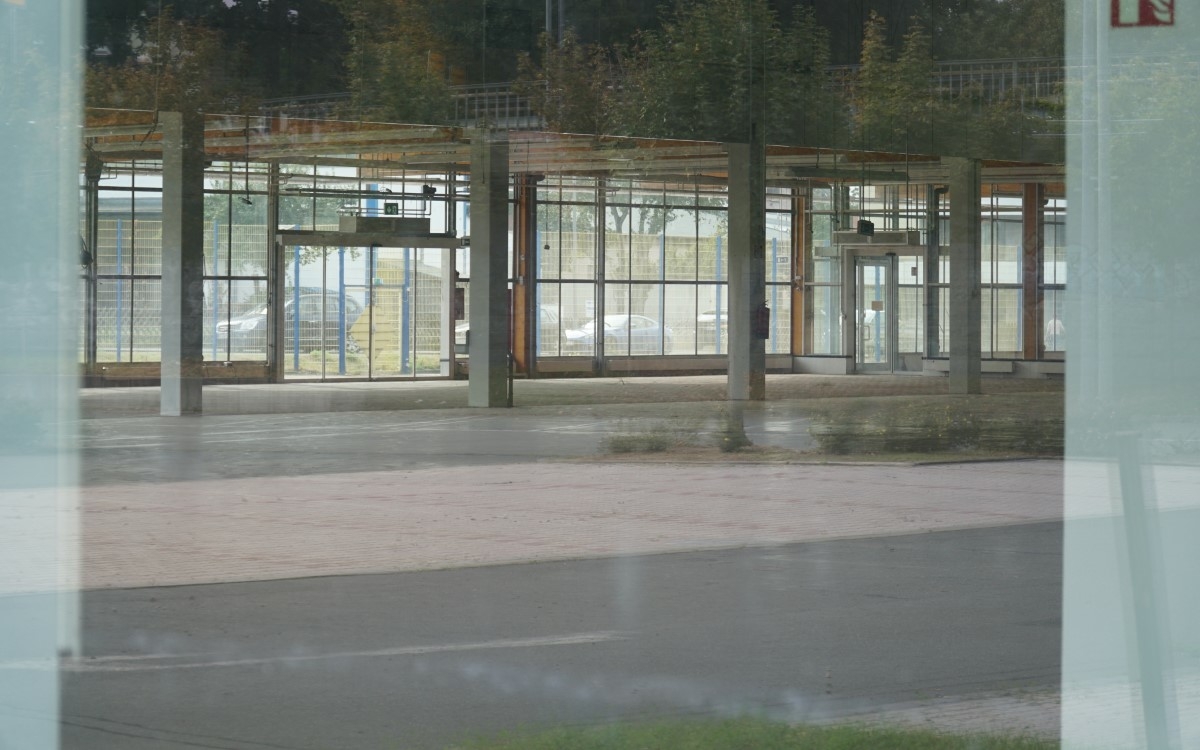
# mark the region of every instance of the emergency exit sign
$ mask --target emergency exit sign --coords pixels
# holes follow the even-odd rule
[[[1174,24],[1175,8],[1175,0],[1112,0],[1112,27],[1170,26]]]

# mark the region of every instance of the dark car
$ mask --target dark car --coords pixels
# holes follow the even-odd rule
[[[293,350],[298,328],[300,351],[320,349],[323,343],[326,349],[336,349],[339,343],[339,297],[336,292],[306,293],[299,294],[299,320],[295,314],[297,298],[289,293],[284,301],[284,350]],[[217,344],[223,346],[228,342],[232,351],[266,351],[268,306],[260,305],[245,313],[217,324]],[[348,295],[345,299],[345,344],[347,351],[358,351],[358,346],[350,334],[350,330],[363,312],[362,304]]]

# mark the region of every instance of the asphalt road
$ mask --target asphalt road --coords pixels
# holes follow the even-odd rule
[[[84,594],[84,656],[63,666],[62,747],[68,750],[219,748],[225,750],[443,748],[465,736],[511,729],[656,717],[726,716],[751,712],[789,720],[824,720],[918,699],[1059,686],[1062,525],[1049,523],[937,533],[730,550],[424,572],[129,590],[90,591]]]

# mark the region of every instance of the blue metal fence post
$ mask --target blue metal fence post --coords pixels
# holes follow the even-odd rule
[[[771,242],[772,264],[772,268],[771,279],[772,283],[771,290],[771,307],[770,352],[775,353],[778,349],[778,340],[777,336],[778,330],[778,286],[774,283],[778,281],[778,273],[777,238],[772,238]]]
[[[293,370],[298,372],[300,368],[300,281],[301,247],[297,245],[294,249],[294,259],[292,313],[293,323],[292,327],[293,345]]]
[[[882,358],[882,341],[880,337],[881,321],[882,315],[877,311],[874,317],[875,324],[874,329],[875,362],[879,362]],[[880,288],[881,282],[879,265],[874,265],[874,271],[875,277],[874,292],[875,300],[880,302]]]
[[[338,346],[339,354],[339,375],[346,375],[346,347],[347,343],[346,322],[346,295],[345,272],[345,247],[338,247],[338,320],[339,342]]]
[[[722,341],[721,332],[722,310],[721,304],[720,281],[722,273],[722,238],[719,236],[715,238],[716,242],[716,271],[715,275],[717,279],[716,296],[714,307],[714,331],[715,353],[719,354],[721,351]]]
[[[668,353],[665,348],[666,340],[666,283],[665,264],[666,258],[665,249],[666,233],[665,210],[664,211],[664,225],[660,237],[660,248],[659,259],[660,269],[659,278],[660,286],[658,312],[660,340],[658,344],[660,354]]]
[[[219,280],[215,277],[219,276],[219,247],[220,227],[219,220],[214,220],[213,225],[213,272],[214,278],[212,284],[213,312],[211,342],[212,361],[218,361],[218,338],[217,334],[220,315]]]
[[[115,270],[117,275],[116,282],[115,327],[115,344],[116,362],[121,360],[123,319],[123,281],[120,277],[122,269],[123,223],[119,217],[116,221],[116,265]]]
[[[400,342],[401,374],[408,374],[414,371],[415,358],[410,362],[410,349],[411,341],[409,332],[411,317],[410,305],[411,299],[410,287],[413,275],[411,267],[413,255],[413,248],[404,248],[404,266],[401,290],[401,321]]]
[[[541,297],[542,293],[540,283],[535,283],[535,310],[534,314],[535,348],[534,354],[535,358],[541,355],[543,351],[543,329],[540,312],[542,305]],[[537,262],[529,272],[536,281],[540,276],[540,264],[544,261],[543,254],[542,231],[535,228],[535,245]],[[559,297],[560,301],[559,310],[561,314],[561,283]]]

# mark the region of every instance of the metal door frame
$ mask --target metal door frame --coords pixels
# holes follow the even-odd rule
[[[898,312],[898,255],[894,252],[882,252],[879,247],[867,248],[846,247],[843,266],[843,289],[852,293],[842,295],[843,336],[844,350],[849,356],[853,372],[878,374],[883,373],[890,374],[896,372],[899,345]],[[860,333],[860,299],[862,293],[860,268],[868,268],[873,266],[884,268],[887,274],[883,304],[885,326],[885,341],[886,361],[882,363],[864,363],[860,361],[860,348],[863,342]]]

